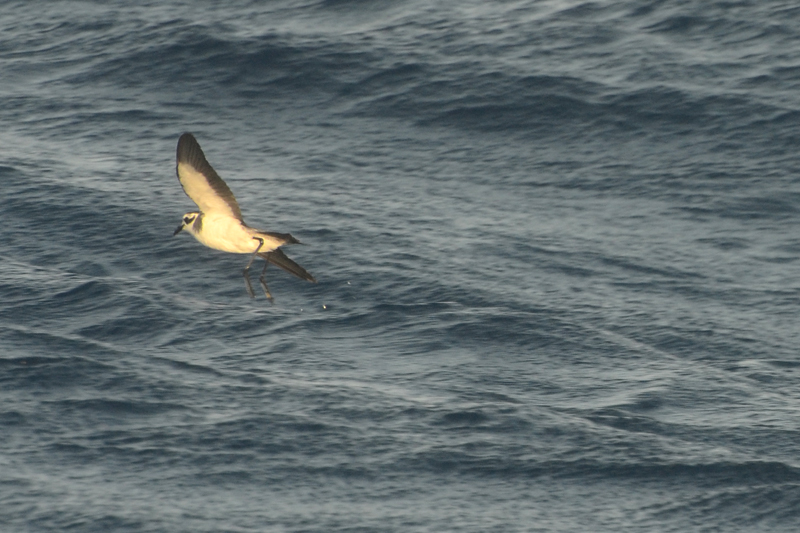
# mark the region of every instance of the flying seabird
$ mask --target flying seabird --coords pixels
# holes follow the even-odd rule
[[[184,133],[179,139],[177,147],[176,170],[178,178],[185,192],[198,207],[199,211],[186,213],[174,235],[184,230],[190,233],[201,243],[210,248],[232,253],[252,254],[243,272],[246,288],[251,298],[255,297],[249,276],[250,267],[257,255],[266,261],[259,280],[267,298],[272,302],[273,298],[264,279],[269,262],[300,278],[316,283],[315,278],[302,267],[287,257],[279,247],[289,244],[299,244],[298,240],[288,233],[266,232],[245,225],[238,203],[230,189],[208,162],[195,137],[190,133]]]

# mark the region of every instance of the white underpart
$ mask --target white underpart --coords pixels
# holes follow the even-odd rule
[[[283,243],[277,239],[246,226],[238,219],[219,213],[209,213],[202,216],[200,231],[195,230],[196,219],[186,229],[201,243],[211,248],[232,253],[254,253],[260,243],[259,239],[263,239],[264,243],[259,251],[266,252],[274,250]]]

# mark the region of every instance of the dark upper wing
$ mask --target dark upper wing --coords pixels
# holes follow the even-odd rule
[[[185,192],[198,206],[203,213],[223,213],[242,221],[241,211],[233,194],[229,188],[207,161],[202,150],[194,137],[191,133],[184,133],[178,141],[176,159],[176,170],[178,178]]]
[[[280,248],[278,248],[270,252],[259,255],[271,263],[300,278],[316,284],[316,279],[302,267],[286,256]]]

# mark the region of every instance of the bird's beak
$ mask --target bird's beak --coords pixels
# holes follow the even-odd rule
[[[173,236],[177,235],[179,233],[183,230],[184,226],[184,224],[180,224],[173,234]]]

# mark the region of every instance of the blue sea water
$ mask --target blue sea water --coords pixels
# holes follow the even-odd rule
[[[5,3],[0,11],[0,523],[1,532],[713,532],[795,532],[800,522],[800,155],[800,6],[778,0],[519,0],[497,1],[236,0],[225,2],[34,1]],[[305,244],[285,251],[320,280],[312,285],[275,269],[267,271],[275,304],[247,297],[241,273],[247,258],[206,249],[186,235],[171,236],[183,213],[196,209],[175,178],[175,145],[182,132],[193,131],[209,160],[236,195],[249,225],[292,234]]]

